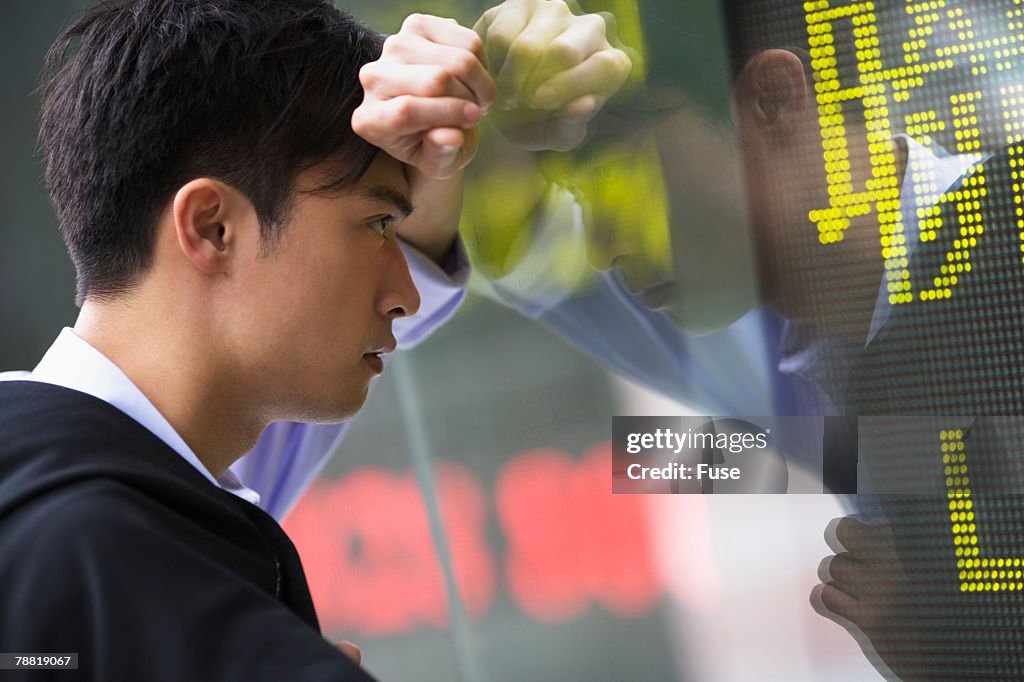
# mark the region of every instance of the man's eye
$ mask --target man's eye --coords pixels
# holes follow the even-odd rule
[[[374,221],[373,225],[383,240],[388,240],[390,237],[389,232],[392,224],[395,220],[393,216],[385,216]]]

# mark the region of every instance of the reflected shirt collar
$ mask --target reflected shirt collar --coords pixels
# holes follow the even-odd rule
[[[982,159],[981,155],[944,155],[941,149],[935,150],[923,145],[907,135],[900,134],[893,137],[905,140],[907,147],[906,167],[900,193],[900,210],[903,217],[903,231],[908,260],[921,240],[917,213],[918,209],[929,207],[939,203],[943,194],[956,185],[958,180],[966,174],[972,165]],[[888,320],[893,307],[889,300],[888,280],[882,279],[865,344],[866,348]]]
[[[177,453],[212,483],[254,504],[259,504],[259,494],[248,488],[229,470],[215,479],[177,432],[135,384],[112,362],[69,328],[64,329],[26,380],[50,384],[82,392],[104,401],[122,411],[147,429]]]
[[[854,344],[830,335],[809,324],[791,321],[787,321],[784,329],[778,366],[781,373],[801,376],[819,385],[828,396],[823,402],[829,414],[841,414],[846,410],[840,399],[857,350]],[[901,134],[893,136],[905,139],[907,146],[907,163],[900,194],[901,210],[906,217],[903,226],[909,258],[919,242],[919,229],[916,218],[916,207],[935,203],[982,157],[978,155],[945,155],[941,148],[932,149],[921,144],[909,136]],[[888,301],[887,281],[882,278],[868,333],[865,340],[865,348],[888,320],[893,306]]]

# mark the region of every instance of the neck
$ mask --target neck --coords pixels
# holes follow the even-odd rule
[[[259,418],[244,399],[247,391],[235,381],[230,380],[226,368],[219,366],[214,336],[199,320],[185,319],[187,312],[172,310],[148,300],[144,292],[137,291],[119,296],[115,301],[86,301],[74,328],[77,334],[119,367],[164,417],[212,475],[217,478],[235,461],[252,448],[267,423]]]

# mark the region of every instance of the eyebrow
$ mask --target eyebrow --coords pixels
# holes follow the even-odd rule
[[[414,208],[409,199],[402,194],[388,186],[382,185],[369,188],[360,191],[359,194],[368,199],[389,204],[404,218],[409,216],[413,212]]]

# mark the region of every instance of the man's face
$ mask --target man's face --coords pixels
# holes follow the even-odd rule
[[[410,188],[401,163],[381,152],[357,185],[338,194],[310,193],[325,180],[316,167],[300,175],[293,211],[277,243],[261,245],[256,230],[249,230],[244,238],[242,266],[248,270],[235,279],[226,325],[237,370],[249,379],[244,383],[259,393],[258,401],[267,419],[333,423],[352,416],[364,402],[370,380],[382,370],[380,354],[394,350],[393,319],[416,313],[420,301],[394,230],[409,202]]]
[[[636,127],[631,137],[624,138],[617,155],[606,153],[603,165],[590,161],[585,169],[599,179],[583,190],[591,204],[587,247],[590,262],[600,270],[616,269],[626,289],[640,296],[647,307],[663,312],[685,331],[702,333],[726,326],[757,304],[751,242],[747,228],[739,155],[734,141],[698,112],[686,107],[651,124]]]
[[[628,157],[632,185],[626,194],[638,208],[617,222],[615,213],[595,207],[589,254],[597,268],[617,268],[626,288],[642,295],[647,306],[662,311],[684,330],[701,333],[724,327],[764,301],[793,314],[792,296],[828,287],[829,267],[821,257],[816,226],[807,219],[810,211],[830,205],[814,91],[799,56],[789,50],[773,50],[750,63],[735,83],[733,113],[737,140],[689,111],[680,111],[653,128],[640,131],[645,139],[653,132],[658,155],[645,158],[641,150]],[[864,173],[866,149],[850,149],[856,179]],[[849,243],[830,245],[829,254],[846,258],[854,251]],[[663,180],[645,186],[637,179],[645,177],[640,161],[650,164],[650,174]],[[661,209],[659,216],[642,214],[653,207]],[[800,309],[798,316],[813,317],[814,311]],[[623,229],[636,223],[639,229]],[[801,299],[796,307],[808,307]]]

